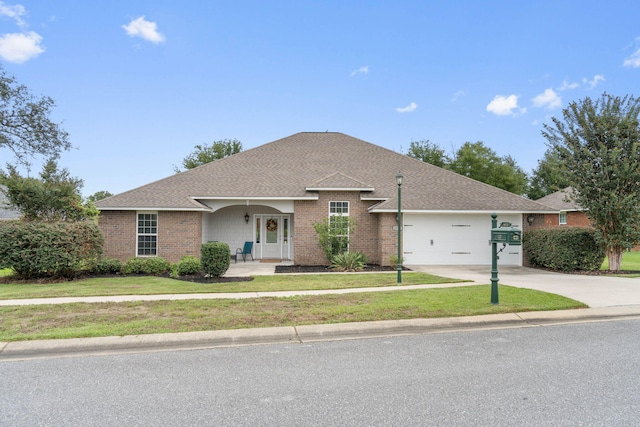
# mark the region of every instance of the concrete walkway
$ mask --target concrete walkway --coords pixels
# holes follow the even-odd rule
[[[545,291],[566,296],[590,305],[590,309],[544,312],[518,313],[438,319],[420,319],[253,329],[243,330],[215,331],[58,340],[45,340],[10,342],[0,342],[0,361],[102,354],[179,350],[272,343],[299,343],[332,340],[431,333],[475,329],[544,326],[567,323],[640,318],[640,278],[622,278],[556,273],[521,267],[499,267],[499,284]],[[283,292],[257,292],[226,294],[194,294],[32,299],[28,300],[2,300],[0,306],[81,302],[108,302],[219,298],[252,298],[270,296],[312,295],[459,286],[490,283],[490,266],[409,266],[412,270],[425,272],[445,277],[471,280],[456,284],[397,286],[377,288]],[[232,264],[226,275],[236,277],[274,274],[275,263],[248,262]]]

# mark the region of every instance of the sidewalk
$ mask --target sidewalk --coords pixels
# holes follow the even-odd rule
[[[590,309],[559,311],[532,312],[436,319],[422,319],[268,328],[108,337],[10,342],[0,342],[0,360],[10,360],[138,352],[179,350],[274,343],[304,343],[320,341],[445,332],[475,329],[543,326],[567,323],[640,318],[640,279],[563,274],[522,267],[501,267],[499,273],[500,284],[539,290],[563,295],[588,304]],[[75,302],[108,302],[235,298],[280,297],[299,295],[319,295],[467,286],[490,283],[490,269],[485,266],[409,266],[412,270],[425,272],[446,277],[471,280],[461,283],[430,285],[391,286],[387,287],[332,290],[232,293],[218,294],[129,295],[123,296],[30,299],[26,300],[0,300],[0,306],[39,304],[63,304]],[[232,265],[226,275],[236,277],[274,274],[275,263],[246,262]]]

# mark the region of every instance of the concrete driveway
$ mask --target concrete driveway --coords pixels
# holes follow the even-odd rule
[[[609,307],[635,305],[640,305],[640,278],[609,277],[593,275],[569,274],[552,272],[524,267],[499,266],[499,284],[544,291],[561,295],[580,301],[592,307]],[[446,277],[472,280],[477,283],[490,284],[491,266],[407,266],[413,270],[425,272]]]

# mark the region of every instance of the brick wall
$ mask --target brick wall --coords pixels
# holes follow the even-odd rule
[[[380,263],[380,252],[378,246],[379,235],[378,230],[378,215],[369,213],[367,209],[377,202],[374,201],[360,201],[360,192],[334,192],[328,191],[319,193],[319,199],[312,201],[307,200],[295,201],[294,206],[295,215],[294,230],[294,263],[302,265],[326,265],[328,262],[318,242],[317,234],[313,228],[313,224],[321,221],[329,216],[329,201],[348,201],[350,211],[349,215],[356,220],[356,230],[350,237],[350,250],[363,252],[367,256],[368,262],[376,264]]]
[[[158,256],[162,257],[173,263],[178,262],[182,256],[187,255],[195,256],[199,258],[202,241],[202,212],[162,211],[158,213]]]
[[[98,220],[98,224],[104,236],[103,257],[108,258],[115,258],[124,261],[136,255],[136,211],[101,211]]]
[[[158,215],[158,256],[162,257],[173,263],[178,262],[183,255],[191,255],[199,257],[202,238],[202,213],[198,212],[160,211]],[[136,255],[137,225],[137,211],[101,211],[98,224],[104,236],[103,257],[114,258],[125,261]]]
[[[392,228],[397,226],[396,213],[384,213],[378,214],[379,226],[378,232],[379,250],[379,254],[380,264],[386,266],[390,265],[389,258],[393,255],[397,256],[398,240],[398,232]]]

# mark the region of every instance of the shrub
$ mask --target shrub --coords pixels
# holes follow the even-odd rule
[[[337,215],[330,218],[325,218],[319,222],[312,225],[318,236],[318,241],[328,261],[332,264],[334,256],[348,251],[349,245],[349,236],[353,234],[356,230],[356,223],[353,217]]]
[[[133,257],[126,261],[122,267],[121,272],[126,275],[135,274],[143,274],[143,271],[145,260],[144,258]]]
[[[0,268],[12,268],[20,277],[28,279],[43,277],[73,277],[75,273],[82,265],[93,265],[102,253],[103,237],[97,225],[92,222],[75,222],[7,221],[0,224]]]
[[[144,263],[142,269],[143,274],[152,275],[160,275],[164,273],[169,272],[171,268],[171,264],[165,259],[161,257],[151,257],[149,258],[144,258]]]
[[[175,265],[175,272],[177,276],[191,275],[199,273],[202,269],[201,264],[199,259],[193,256],[186,256],[182,257],[180,261]]]
[[[96,274],[116,274],[120,272],[122,268],[122,263],[120,260],[111,258],[104,258],[99,260],[95,263],[91,269],[92,272]]]
[[[366,263],[366,256],[360,252],[355,251],[353,252],[344,252],[340,254],[335,255],[332,260],[331,268],[341,271],[358,271],[363,269]]]
[[[389,264],[393,269],[397,269],[398,265],[398,256],[396,255],[391,255],[389,258]],[[404,262],[404,260],[406,259],[402,258],[402,262]]]
[[[171,265],[168,261],[163,258],[159,257],[141,258],[135,257],[129,259],[122,267],[121,272],[128,275],[135,274],[156,275],[160,275],[170,271]]]
[[[202,245],[201,248],[201,255],[200,260],[203,272],[212,277],[220,277],[224,275],[229,268],[231,256],[230,250],[228,244],[220,242],[210,242]]]
[[[543,267],[565,271],[582,270],[598,270],[605,259],[605,252],[598,233],[595,229],[583,227],[563,227],[559,228],[533,229],[524,233],[523,242],[531,266]]]

